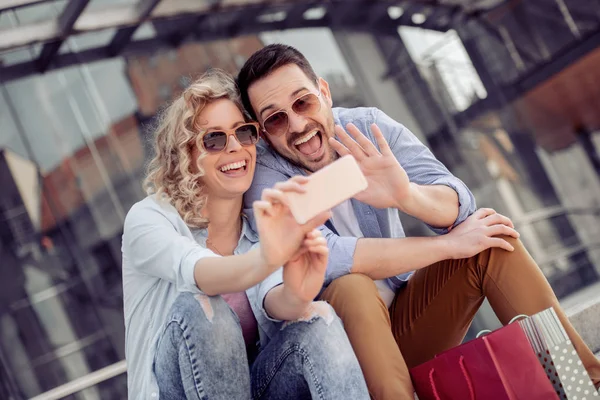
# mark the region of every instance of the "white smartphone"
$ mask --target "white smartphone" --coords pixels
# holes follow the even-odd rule
[[[306,192],[302,193],[291,192],[287,194],[289,201],[289,206],[292,214],[299,224],[303,224],[320,213],[329,210],[367,188],[368,184],[366,179],[354,157],[350,155],[346,155],[309,176],[309,181],[305,184]]]

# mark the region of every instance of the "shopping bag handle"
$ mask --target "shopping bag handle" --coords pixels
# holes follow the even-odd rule
[[[529,318],[530,317],[524,314],[519,314],[511,319],[508,324],[510,324],[516,321],[523,319]],[[476,336],[477,339],[485,334],[493,333],[491,332],[493,331],[485,329],[487,330],[481,330]]]
[[[464,356],[461,355],[459,359],[459,364],[469,390],[471,400],[476,400],[473,385],[465,365],[464,362]],[[429,373],[429,379],[433,394],[436,400],[441,400],[437,390],[433,376],[436,369],[432,368]]]
[[[476,336],[476,338],[480,338],[482,335],[492,333],[492,331],[490,330],[483,330],[479,332]]]
[[[519,314],[511,319],[508,324],[510,324],[516,321],[523,319],[529,318],[529,316],[524,314]]]

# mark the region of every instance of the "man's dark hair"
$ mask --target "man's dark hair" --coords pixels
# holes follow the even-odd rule
[[[271,44],[254,53],[245,63],[238,74],[237,83],[240,91],[243,104],[246,109],[255,120],[256,116],[249,99],[248,89],[253,83],[265,77],[275,70],[283,66],[290,64],[295,64],[303,71],[310,80],[316,83],[318,78],[309,62],[298,50],[291,46],[280,44]]]

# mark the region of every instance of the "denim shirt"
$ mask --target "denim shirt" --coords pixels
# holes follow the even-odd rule
[[[194,267],[197,261],[204,257],[221,257],[206,248],[207,230],[189,228],[172,205],[153,196],[149,196],[132,206],[126,217],[122,242],[125,331],[125,349],[128,366],[128,390],[131,398],[148,399],[158,399],[158,388],[153,371],[153,363],[158,341],[164,329],[169,310],[180,292],[202,293],[196,285],[194,277]],[[277,330],[279,322],[269,318],[262,304],[269,290],[283,282],[281,267],[262,282],[246,291],[254,315],[258,322],[260,342],[263,347]],[[258,237],[244,216],[242,231],[234,254],[243,254],[258,245]]]
[[[451,174],[443,164],[439,162],[428,148],[419,141],[411,131],[376,108],[333,108],[334,123],[343,127],[352,122],[373,144],[377,143],[370,129],[371,124],[376,123],[382,132],[396,158],[407,173],[410,181],[420,185],[446,185],[457,192],[459,200],[459,214],[453,226],[459,224],[475,211],[476,207],[474,196],[463,182]],[[244,199],[244,209],[253,225],[252,210],[252,202],[260,198],[263,189],[272,187],[275,183],[286,180],[295,175],[306,175],[305,171],[286,160],[262,140],[258,146],[256,171],[252,185]],[[352,198],[351,202],[363,235],[369,238],[400,238],[406,236],[397,209],[377,209]],[[322,235],[327,239],[330,254],[326,275],[326,284],[339,277],[351,272],[354,253],[358,237],[341,237],[326,226],[321,226]],[[412,272],[386,278],[387,285],[395,292],[405,284],[413,273]],[[448,229],[429,228],[439,234],[447,233]]]

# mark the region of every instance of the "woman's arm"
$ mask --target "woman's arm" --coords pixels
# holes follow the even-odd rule
[[[279,266],[269,266],[262,257],[260,248],[256,248],[244,254],[221,257],[208,257],[198,260],[195,265],[194,272],[194,278],[197,286],[206,294],[211,296],[229,293],[234,293],[243,291],[257,284],[263,280]]]

